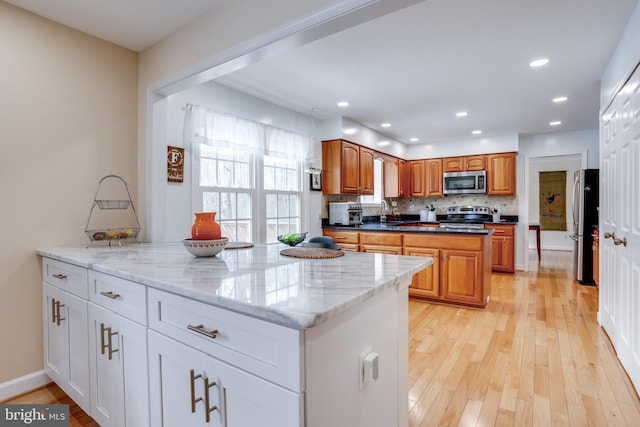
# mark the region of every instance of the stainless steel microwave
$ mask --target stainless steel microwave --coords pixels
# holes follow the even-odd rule
[[[444,194],[473,194],[486,193],[486,171],[469,171],[465,172],[451,172],[443,174],[443,190]]]

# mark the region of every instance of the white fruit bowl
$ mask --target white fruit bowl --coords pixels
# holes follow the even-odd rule
[[[197,257],[209,257],[214,256],[221,252],[224,249],[228,242],[228,238],[224,238],[212,240],[196,240],[189,238],[183,239],[183,244],[187,251],[193,255]]]

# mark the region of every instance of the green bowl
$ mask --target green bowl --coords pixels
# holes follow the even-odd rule
[[[277,238],[280,242],[288,245],[293,247],[299,244],[304,241],[308,233],[307,231],[303,233],[294,233],[279,235]]]

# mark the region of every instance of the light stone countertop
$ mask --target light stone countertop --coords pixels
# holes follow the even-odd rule
[[[65,262],[129,280],[295,329],[309,328],[353,307],[390,287],[408,284],[410,277],[433,263],[432,258],[348,252],[343,256],[330,259],[301,259],[279,255],[285,245],[257,245],[253,248],[226,250],[214,257],[196,258],[189,254],[179,242],[156,244],[128,244],[121,247],[59,247],[36,249],[38,255]]]

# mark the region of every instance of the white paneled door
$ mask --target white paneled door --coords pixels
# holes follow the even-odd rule
[[[599,294],[600,298],[600,323],[611,339],[621,362],[637,390],[640,391],[640,69],[636,69],[633,75],[617,95],[601,119],[600,166],[601,170],[600,207],[600,251],[601,273]]]

